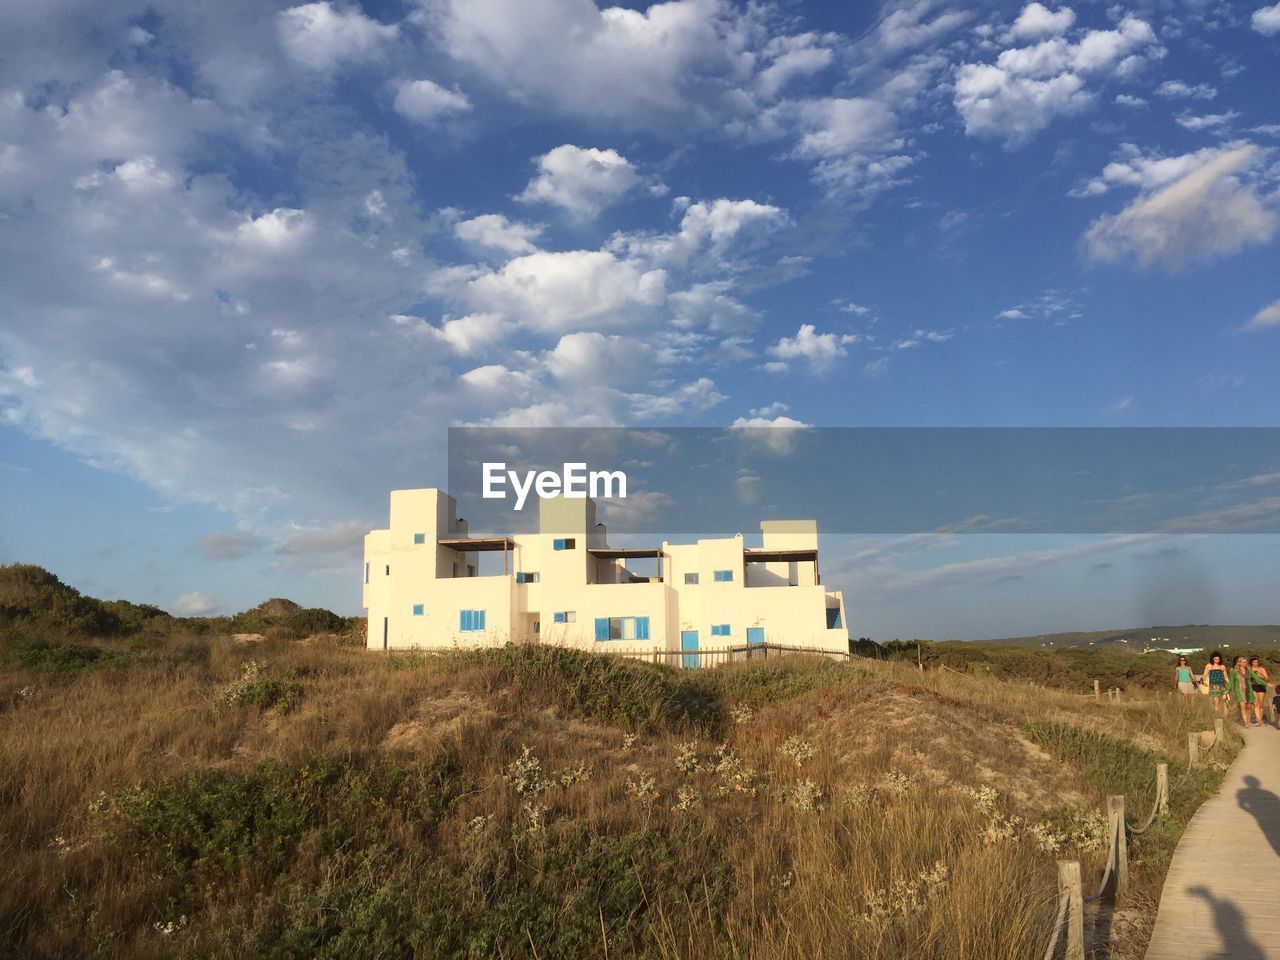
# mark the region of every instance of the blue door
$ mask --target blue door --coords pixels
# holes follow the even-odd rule
[[[687,653],[682,657],[683,667],[688,668],[697,668],[700,664],[700,657],[696,652],[699,648],[698,631],[681,631],[681,650],[686,651],[693,651],[692,655]]]
[[[746,631],[746,636],[748,645],[753,646],[761,645],[765,643],[765,635],[764,628],[760,627],[748,627]]]

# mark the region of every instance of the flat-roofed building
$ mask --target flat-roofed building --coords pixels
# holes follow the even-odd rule
[[[746,548],[742,535],[649,547],[610,547],[590,499],[541,499],[539,532],[506,536],[471,536],[453,498],[436,488],[391,491],[389,528],[371,531],[365,538],[363,602],[368,612],[368,646],[373,649],[450,648],[533,641],[630,654],[729,650],[768,643],[846,653],[850,644],[842,593],[823,588],[819,571],[816,521],[763,521],[761,547]]]

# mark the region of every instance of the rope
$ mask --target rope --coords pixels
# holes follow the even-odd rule
[[[1093,894],[1083,897],[1083,902],[1093,902],[1100,899],[1105,890],[1115,864],[1118,845],[1118,840],[1116,828],[1119,824],[1112,824],[1108,859],[1101,882],[1098,888]]]
[[[1125,825],[1131,834],[1138,835],[1144,834],[1154,821],[1158,812],[1161,798],[1160,791],[1157,789],[1155,798],[1151,812],[1145,822],[1139,827],[1131,825],[1126,821]]]
[[[1069,893],[1065,892],[1059,896],[1059,908],[1053,932],[1044,955],[1044,960],[1052,960],[1065,922],[1069,901]]]

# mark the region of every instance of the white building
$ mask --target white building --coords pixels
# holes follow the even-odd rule
[[[540,533],[507,537],[469,537],[466,521],[456,516],[456,501],[438,489],[392,490],[389,528],[371,531],[365,538],[363,603],[368,612],[368,644],[371,649],[446,648],[530,641],[637,654],[664,651],[720,650],[762,643],[848,652],[849,640],[842,594],[825,590],[819,577],[816,521],[766,521],[762,523],[762,548],[745,548],[742,536],[644,548],[610,548],[590,499],[544,499],[540,503]],[[501,573],[482,575],[479,555],[484,552],[501,553]],[[657,569],[642,577],[627,567],[641,562]]]

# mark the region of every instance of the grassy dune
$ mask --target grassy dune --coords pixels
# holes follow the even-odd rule
[[[27,957],[497,957],[956,958],[1021,960],[1042,953],[1054,912],[1056,858],[1081,858],[1087,883],[1101,875],[1101,812],[1107,792],[1124,791],[1141,817],[1151,805],[1155,761],[1170,759],[1174,815],[1132,844],[1134,892],[1112,918],[1116,956],[1140,956],[1165,865],[1182,825],[1219,776],[1179,765],[1187,731],[1212,725],[1198,702],[1190,713],[1167,694],[1111,704],[1025,685],[870,661],[840,664],[802,658],[684,673],[642,663],[534,646],[437,656],[377,654],[319,641],[234,644],[229,639],[191,638],[135,646],[104,644],[101,657],[7,657],[0,666],[0,955]]]

